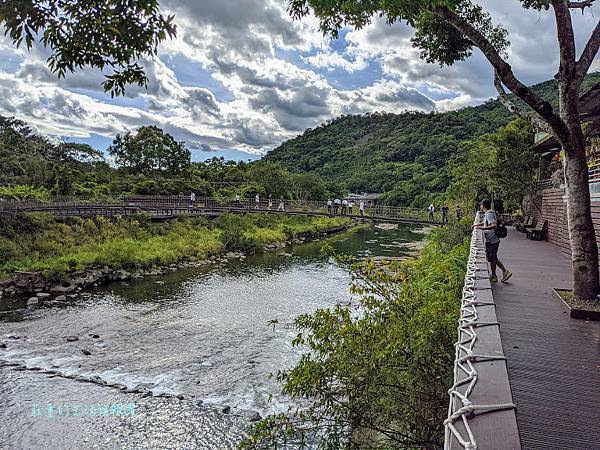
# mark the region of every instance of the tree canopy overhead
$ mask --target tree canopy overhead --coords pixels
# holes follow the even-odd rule
[[[24,44],[30,49],[36,40],[51,51],[48,61],[49,68],[61,78],[67,73],[86,67],[110,70],[103,84],[104,89],[112,95],[123,95],[126,84],[146,85],[148,79],[138,60],[156,55],[159,42],[175,36],[176,28],[172,16],[165,17],[160,13],[158,0],[61,0],[53,1],[31,0],[5,0],[0,3],[0,24],[16,46]]]

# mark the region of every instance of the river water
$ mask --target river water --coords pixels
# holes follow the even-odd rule
[[[280,386],[269,375],[294,364],[303,350],[290,345],[297,332],[291,324],[297,315],[350,300],[347,271],[320,255],[321,241],[283,249],[275,253],[252,255],[242,261],[232,261],[209,268],[183,270],[159,277],[125,283],[118,282],[64,303],[48,303],[28,308],[23,304],[0,305],[0,340],[7,348],[0,348],[0,449],[41,448],[234,448],[242,437],[252,415],[285,411],[291,401],[280,394]],[[327,239],[338,251],[359,257],[385,255],[401,256],[409,253],[411,245],[423,237],[422,231],[406,226],[378,226],[347,233]],[[222,411],[227,405],[232,409],[227,415]],[[126,390],[143,390],[145,394]]]

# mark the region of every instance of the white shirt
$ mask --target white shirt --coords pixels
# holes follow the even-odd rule
[[[365,205],[363,204],[365,203],[361,201],[359,205],[359,207],[362,211],[363,210]]]
[[[260,201],[259,196],[259,194],[256,194],[255,198],[255,202],[259,202]]]
[[[193,191],[190,195],[190,200],[193,201],[194,201],[196,197],[194,192]]]
[[[328,206],[331,206],[332,205],[332,201],[330,200],[328,200],[327,203]]]

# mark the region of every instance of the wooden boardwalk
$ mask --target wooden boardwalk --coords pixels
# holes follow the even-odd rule
[[[526,240],[524,234],[512,229],[500,245],[499,258],[514,274],[509,284],[498,283],[493,290],[514,403],[517,407],[517,419],[523,449],[600,449],[600,322],[589,322],[570,318],[561,308],[558,299],[554,298],[551,288],[571,288],[571,265],[558,246],[549,243]]]

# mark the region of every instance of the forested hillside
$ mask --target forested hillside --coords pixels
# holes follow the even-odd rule
[[[484,104],[444,113],[405,112],[401,114],[383,113],[343,116],[328,122],[314,129],[308,129],[301,135],[284,143],[269,153],[264,159],[278,162],[292,172],[315,172],[328,179],[338,181],[352,192],[366,191],[386,193],[384,198],[389,203],[421,207],[430,202],[432,193],[441,195],[448,186],[449,178],[446,162],[456,151],[460,142],[486,133],[490,133],[507,124],[513,117],[498,100],[490,100]],[[552,80],[535,85],[535,90],[545,99],[557,104],[557,83]],[[594,73],[587,76],[582,91],[600,81],[600,73]]]

